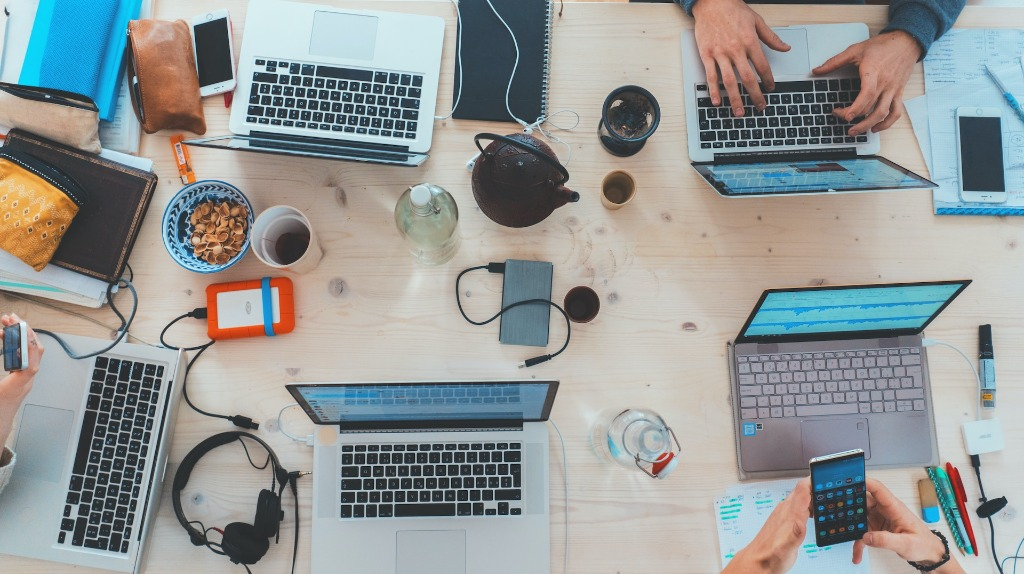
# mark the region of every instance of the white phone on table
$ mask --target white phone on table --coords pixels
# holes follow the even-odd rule
[[[233,90],[236,85],[232,35],[228,9],[220,9],[198,15],[192,19],[192,39],[200,87],[200,93],[203,97]]]
[[[957,107],[955,119],[958,157],[957,166],[961,200],[968,202],[1001,203],[1006,201],[1006,193],[1001,126],[1001,110],[997,108],[970,106]]]

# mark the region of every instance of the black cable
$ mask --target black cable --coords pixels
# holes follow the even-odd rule
[[[560,312],[565,320],[567,332],[563,345],[554,353],[539,356],[528,359],[521,364],[519,368],[530,367],[551,360],[567,349],[571,336],[571,322],[566,311],[556,303],[548,299],[529,299],[512,303],[502,308],[494,316],[482,321],[475,321],[467,316],[462,306],[459,285],[463,276],[472,271],[486,269],[490,272],[500,274],[504,273],[505,263],[491,263],[490,264],[472,267],[461,271],[457,276],[455,285],[457,306],[461,314],[466,321],[474,325],[481,326],[491,323],[509,310],[526,304],[546,304],[552,306]]]
[[[179,321],[188,317],[203,319],[207,318],[207,307],[194,309],[190,312],[180,315],[167,324],[161,332],[159,340],[162,346],[174,350],[197,351],[189,361],[186,366],[185,374],[182,380],[182,396],[188,406],[194,411],[204,416],[228,420],[238,427],[246,429],[255,430],[259,429],[259,424],[255,422],[249,417],[238,415],[229,416],[206,411],[196,406],[191,400],[187,392],[187,380],[193,365],[203,353],[216,342],[212,339],[205,344],[188,347],[179,347],[166,343],[165,336],[168,330]]]
[[[1004,574],[1002,564],[999,560],[995,544],[995,534],[994,523],[991,516],[986,516],[990,527],[991,534],[990,541],[993,560],[998,570],[999,574]],[[970,455],[972,465],[975,471],[979,486],[980,494],[980,502],[984,504],[987,501],[981,476],[980,465],[980,455]],[[982,515],[979,513],[979,517]]]
[[[299,533],[299,505],[296,482],[298,478],[310,473],[306,472],[293,471],[288,474],[288,482],[294,497],[294,502],[295,532],[293,546],[292,574],[294,574],[296,565],[297,557]]]
[[[69,357],[75,360],[82,360],[98,356],[111,350],[125,338],[138,310],[139,299],[138,294],[130,279],[121,278],[107,285],[106,298],[110,307],[121,323],[118,329],[118,335],[111,344],[100,350],[83,355],[79,355],[72,350],[69,344],[53,332],[43,329],[33,329],[38,334],[46,335],[52,338],[59,344]],[[131,292],[133,299],[132,310],[126,319],[114,303],[114,295],[113,288],[126,288]]]

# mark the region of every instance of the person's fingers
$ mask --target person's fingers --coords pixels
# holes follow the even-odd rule
[[[755,31],[762,42],[770,48],[777,51],[788,51],[792,48],[780,38],[767,24],[762,17],[757,16],[755,23]]]
[[[718,106],[721,104],[719,85],[719,78],[717,65],[715,61],[710,55],[706,55],[702,53],[700,57],[704,66],[709,90],[709,95],[713,105]]]
[[[865,533],[862,539],[863,543],[870,547],[886,549],[891,551],[906,559],[907,556],[912,556],[913,544],[913,535],[910,534],[894,533],[886,531],[875,531]]]
[[[758,110],[762,110],[766,106],[767,102],[761,91],[758,83],[758,79],[750,65],[740,65],[740,77],[753,105],[757,107]],[[744,103],[742,99],[736,103],[742,107]]]
[[[859,539],[854,542],[853,550],[852,559],[853,564],[860,564],[862,560],[864,551],[865,545],[862,540]]]
[[[879,132],[887,129],[893,125],[903,114],[905,108],[902,99],[902,92],[900,92],[891,101],[888,114],[884,120],[872,128],[872,132]]]
[[[847,65],[856,63],[856,52],[853,48],[857,45],[850,47],[829,59],[821,65],[813,69],[812,73],[816,75],[827,74],[840,68]]]
[[[725,86],[729,99],[729,104],[735,118],[743,116],[743,107],[738,85],[733,69],[732,61],[723,56],[717,60],[722,82]]]
[[[852,136],[861,135],[880,123],[885,119],[889,111],[891,100],[891,96],[882,96],[875,104],[874,110],[860,121],[849,128],[848,134]]]
[[[862,78],[862,84],[860,93],[856,99],[846,107],[834,109],[833,113],[846,121],[853,121],[854,118],[867,116],[873,109],[877,109],[877,102],[879,98],[879,93],[873,75],[864,75]]]
[[[765,91],[774,91],[775,81],[770,65],[764,55],[760,50],[755,50],[751,55],[750,61],[756,72]],[[761,106],[757,101],[753,102],[758,106],[758,110],[763,110],[767,102],[761,90],[761,86],[757,86],[757,92],[761,97]],[[754,92],[748,87],[748,91]]]

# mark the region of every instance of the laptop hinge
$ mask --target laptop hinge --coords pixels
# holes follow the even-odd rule
[[[792,161],[822,161],[858,158],[855,147],[844,148],[804,150],[786,150],[753,152],[715,153],[714,158],[714,164],[745,164]]]
[[[249,134],[249,138],[296,144],[300,146],[312,146],[333,148],[352,149],[388,152],[402,154],[407,154],[411,152],[408,146],[402,146],[330,139],[305,136],[287,135],[251,130]]]

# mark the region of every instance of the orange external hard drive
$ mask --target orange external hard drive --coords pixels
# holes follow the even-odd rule
[[[294,329],[295,317],[292,280],[284,277],[265,277],[259,280],[242,281],[216,284],[207,287],[208,335],[212,340],[262,336],[274,336],[290,332]]]

